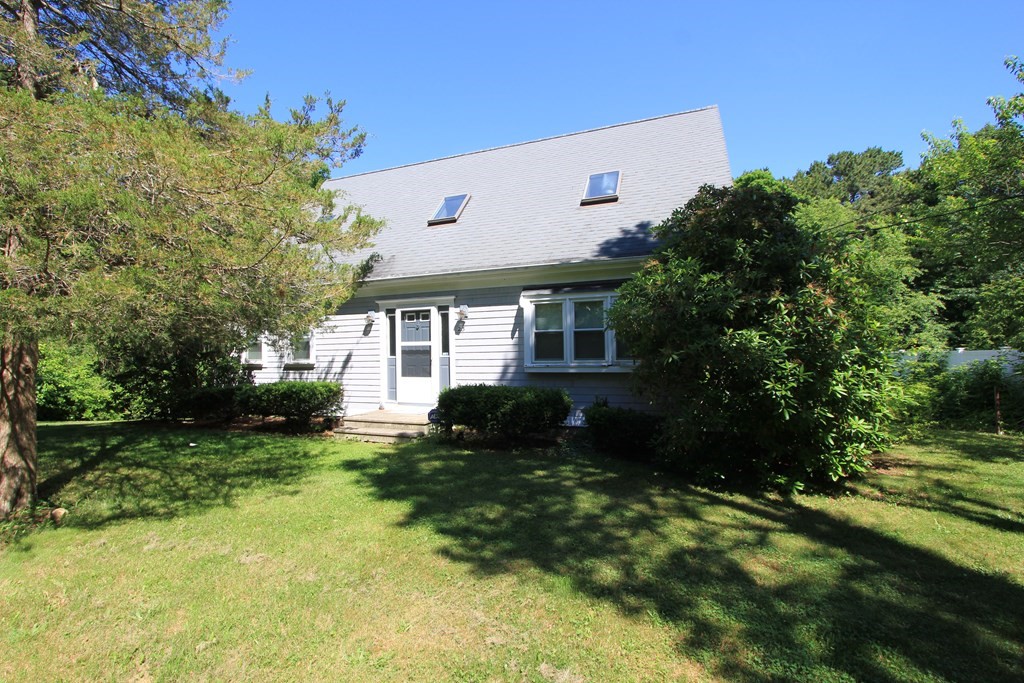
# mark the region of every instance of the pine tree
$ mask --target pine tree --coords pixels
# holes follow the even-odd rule
[[[342,126],[342,102],[308,100],[284,123],[274,120],[268,104],[249,116],[234,112],[215,86],[224,46],[211,38],[225,16],[226,3],[219,0],[47,0],[14,0],[0,5],[0,291],[0,519],[33,503],[36,488],[35,373],[41,336],[70,335],[100,341],[114,337],[141,344],[162,344],[186,334],[230,349],[252,334],[265,331],[285,336],[308,328],[353,293],[360,271],[346,262],[345,255],[366,245],[381,224],[350,207],[337,211],[332,194],[321,187],[331,168],[360,153],[364,138],[358,130]]]

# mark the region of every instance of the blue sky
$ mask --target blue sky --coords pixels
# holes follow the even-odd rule
[[[956,117],[973,129],[993,120],[985,99],[995,94],[1009,95],[1021,89],[1002,65],[1006,55],[1024,55],[1024,2],[899,2],[727,2],[620,2],[563,0],[504,2],[361,2],[236,0],[223,30],[232,37],[228,65],[253,71],[244,82],[224,85],[239,110],[251,112],[269,93],[281,118],[307,94],[330,93],[348,102],[345,119],[370,135],[364,155],[334,174],[346,175],[718,104],[721,112],[733,173],[767,167],[777,175],[788,175],[835,151],[876,146],[902,151],[907,165],[916,165],[924,146],[922,131],[947,136]]]

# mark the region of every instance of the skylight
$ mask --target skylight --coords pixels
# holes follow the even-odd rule
[[[469,194],[457,194],[459,195],[446,196],[433,216],[428,221],[428,225],[434,225],[453,222],[457,221],[469,198]]]
[[[616,201],[618,199],[619,171],[610,171],[590,175],[581,205]]]

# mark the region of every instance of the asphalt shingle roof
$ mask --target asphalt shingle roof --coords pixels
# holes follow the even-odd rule
[[[662,221],[706,183],[725,186],[732,180],[718,109],[711,107],[330,180],[326,186],[343,194],[342,202],[360,205],[367,214],[387,220],[372,249],[384,257],[369,279],[374,280],[638,256],[649,252],[652,245],[645,229]],[[618,202],[579,206],[589,175],[614,170],[621,171]],[[466,193],[472,195],[457,223],[430,226],[426,224],[445,196]]]

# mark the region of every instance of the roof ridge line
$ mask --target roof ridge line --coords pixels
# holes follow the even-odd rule
[[[451,159],[521,146],[580,135],[620,127],[633,125],[668,118],[691,114],[719,108],[717,104],[713,104],[702,107],[625,122],[607,125],[575,132],[566,133],[525,141],[503,145],[421,161],[343,176],[333,177],[327,180],[325,184],[332,182],[426,164]]]

